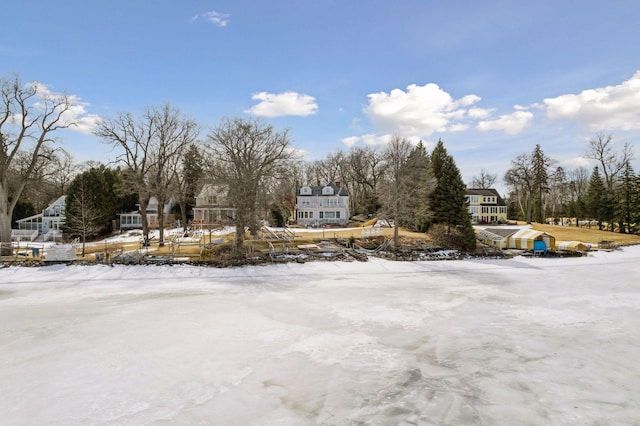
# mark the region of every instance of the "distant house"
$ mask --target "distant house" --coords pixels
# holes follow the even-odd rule
[[[338,225],[343,226],[347,224],[350,218],[349,205],[349,195],[347,190],[338,183],[332,183],[322,186],[319,183],[315,186],[302,186],[297,190],[296,197],[296,221],[299,225],[316,227],[326,225]]]
[[[139,208],[138,211],[123,213],[118,214],[120,223],[120,230],[135,229],[142,229],[142,218]],[[156,197],[151,197],[149,200],[146,213],[147,213],[147,218],[149,229],[157,229],[159,225],[158,222],[158,201]],[[165,223],[169,223],[172,219],[170,216],[170,212],[173,206],[173,201],[170,201],[165,204],[163,210],[165,217]]]
[[[495,189],[473,189],[466,189],[465,197],[468,203],[468,210],[471,217],[471,222],[476,224],[479,223],[505,223],[507,220],[507,207],[505,202]]]
[[[63,195],[56,199],[43,210],[42,213],[25,218],[17,220],[18,230],[12,231],[12,236],[17,239],[28,239],[33,240],[42,234],[42,240],[47,241],[62,234],[65,221],[65,201],[66,197]]]
[[[229,203],[227,195],[229,189],[221,185],[205,184],[196,198],[196,204],[193,209],[194,215],[193,224],[200,226],[209,226],[215,224],[220,224],[234,220],[236,216],[236,208]]]

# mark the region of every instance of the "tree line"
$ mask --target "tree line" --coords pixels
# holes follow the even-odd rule
[[[301,184],[340,182],[350,193],[350,212],[365,219],[375,216],[386,218],[395,225],[394,242],[399,245],[398,227],[404,227],[417,232],[429,232],[437,243],[466,250],[476,246],[465,199],[465,186],[458,168],[441,140],[430,153],[422,142],[415,145],[396,135],[385,148],[355,147],[330,153],[320,160],[305,161],[297,155],[286,130],[279,130],[256,119],[224,118],[214,127],[206,130],[184,113],[168,104],[146,108],[141,114],[125,112],[99,120],[94,132],[103,142],[114,147],[115,158],[112,164],[89,163],[74,168],[72,156],[56,145],[55,132],[75,124],[66,118],[72,107],[72,99],[65,95],[42,95],[37,85],[23,85],[17,75],[11,79],[1,79],[0,140],[0,238],[3,243],[11,242],[11,220],[41,211],[45,202],[62,194],[67,194],[67,231],[83,240],[112,231],[116,214],[140,206],[144,237],[148,238],[147,206],[153,196],[161,207],[169,200],[176,202],[183,226],[187,223],[187,212],[203,182],[219,184],[228,189],[227,200],[238,210],[233,223],[238,230],[257,231],[259,222],[268,212],[279,225],[283,224],[295,211],[296,191]],[[530,154],[523,154],[514,159],[503,178],[510,191],[507,197],[511,219],[544,222],[549,218],[595,219],[600,227],[616,228],[622,232],[637,232],[638,214],[638,177],[630,166],[631,148],[627,144],[619,153],[613,150],[612,137],[598,134],[585,156],[599,163],[590,174],[584,167],[565,171],[537,145]],[[473,187],[489,188],[498,177],[483,170],[472,182]],[[164,210],[158,208],[159,243],[164,244]],[[236,232],[235,252],[243,256],[244,232]]]
[[[471,247],[473,233],[466,211],[463,182],[458,168],[441,141],[430,155],[422,143],[414,147],[407,139],[395,137],[385,150],[358,147],[330,154],[323,160],[307,162],[298,157],[286,130],[278,130],[256,119],[226,118],[203,134],[201,127],[178,109],[167,104],[148,108],[140,115],[127,112],[99,120],[94,133],[104,142],[113,146],[117,156],[111,166],[89,162],[81,170],[72,166],[72,157],[58,146],[53,136],[57,130],[74,126],[73,122],[65,119],[73,106],[67,95],[48,95],[44,98],[37,85],[23,85],[18,75],[11,79],[1,79],[2,101],[0,128],[0,235],[3,243],[11,241],[11,219],[38,212],[41,206],[27,201],[33,196],[55,192],[67,194],[67,232],[84,240],[113,230],[113,219],[118,212],[139,204],[144,237],[148,237],[149,229],[146,212],[150,198],[155,197],[160,207],[171,199],[178,203],[183,225],[187,222],[187,210],[203,181],[225,185],[228,190],[227,199],[238,210],[234,222],[237,229],[256,230],[258,221],[267,210],[279,221],[285,221],[295,210],[295,192],[300,183],[341,182],[350,193],[351,211],[357,215],[383,215],[395,224],[424,232],[433,225],[443,225],[441,234],[451,238],[455,235],[460,247]],[[164,242],[164,212],[158,208],[159,244]],[[236,232],[236,253],[243,253],[244,232]]]
[[[510,191],[508,195],[510,218],[530,222],[546,223],[550,221],[560,224],[565,224],[565,218],[572,218],[571,222],[578,226],[585,222],[589,227],[593,221],[600,230],[616,231],[622,233],[638,233],[640,221],[640,177],[635,173],[631,164],[633,154],[631,145],[627,143],[619,150],[615,149],[613,136],[598,133],[589,142],[584,158],[596,161],[596,165],[590,170],[583,166],[569,170],[557,165],[557,161],[545,154],[538,143],[530,154],[525,153],[516,157],[505,174],[504,180]]]

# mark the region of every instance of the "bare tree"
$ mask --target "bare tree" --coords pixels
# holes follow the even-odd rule
[[[36,171],[48,162],[46,154],[50,153],[50,145],[55,142],[51,135],[57,130],[70,127],[74,124],[65,116],[72,106],[69,96],[53,94],[37,83],[22,84],[19,75],[11,79],[0,79],[0,242],[3,247],[11,244],[11,218],[15,207],[25,187]],[[1,249],[0,253],[11,252],[11,247]]]
[[[381,152],[374,150],[369,147],[355,147],[348,153],[346,164],[346,175],[345,179],[349,185],[350,194],[351,194],[350,200],[352,205],[351,211],[357,212],[372,213],[377,210],[376,200],[378,195],[378,186],[384,171],[384,156]]]
[[[412,146],[408,139],[394,136],[388,145],[384,153],[387,171],[383,194],[383,204],[386,215],[394,221],[394,246],[399,248],[399,223],[402,217],[407,213],[410,196],[407,179],[412,175],[406,173],[405,166],[411,152]]]
[[[472,178],[471,187],[481,189],[488,189],[492,188],[497,180],[497,174],[493,174],[484,169],[481,169],[480,174]]]
[[[217,127],[211,130],[207,136],[212,161],[211,168],[211,174],[216,181],[226,184],[230,190],[228,196],[229,200],[236,208],[235,224],[236,228],[235,253],[237,257],[244,257],[244,233],[246,227],[254,226],[256,221],[260,191],[266,179],[278,175],[283,164],[293,156],[287,131],[275,131],[273,127],[254,120],[247,120],[240,118],[232,119],[223,119]]]
[[[184,158],[184,154],[189,146],[193,145],[199,134],[199,129],[196,122],[183,116],[180,111],[166,104],[159,108],[151,108],[148,113],[149,120],[153,122],[155,127],[154,131],[155,135],[149,152],[151,161],[149,187],[152,194],[156,196],[158,203],[158,210],[159,244],[164,245],[164,207],[170,200],[172,193],[173,185],[176,174]]]
[[[599,164],[599,168],[603,174],[606,188],[612,195],[614,191],[617,179],[627,163],[631,161],[633,157],[632,146],[626,142],[621,151],[615,152],[613,146],[613,135],[605,135],[602,133],[597,133],[595,138],[589,141],[589,149],[585,155],[586,158],[596,160]]]
[[[54,155],[53,160],[50,164],[51,168],[50,174],[50,178],[62,195],[65,193],[67,186],[71,181],[77,170],[77,168],[74,162],[72,155],[63,149],[58,149]]]
[[[163,244],[164,213],[163,208],[169,198],[171,181],[185,148],[196,140],[199,131],[195,122],[183,116],[181,112],[166,104],[159,108],[151,107],[138,119],[129,113],[120,113],[116,119],[105,119],[100,122],[95,133],[106,142],[122,149],[116,160],[125,166],[124,172],[132,191],[138,194],[144,237],[148,240],[149,228],[147,214],[148,202],[154,194],[158,200],[158,216],[160,232],[160,243]]]
[[[117,155],[116,160],[124,166],[125,186],[128,187],[122,189],[137,194],[141,217],[144,238],[148,239],[149,229],[147,215],[147,207],[151,196],[147,178],[152,165],[151,158],[152,140],[155,135],[155,124],[147,113],[142,119],[135,118],[132,113],[121,113],[115,118],[104,118],[98,124],[95,134],[106,142],[116,147],[121,148],[123,152]]]
[[[504,181],[511,189],[510,198],[514,199],[527,223],[531,223],[532,219],[533,204],[533,200],[535,184],[534,173],[531,156],[527,154],[521,154],[511,162],[512,166],[505,174]]]
[[[568,182],[567,186],[569,201],[569,210],[575,218],[576,223],[576,227],[580,227],[580,220],[586,213],[585,208],[586,210],[585,198],[588,190],[590,174],[589,170],[584,167],[579,167],[568,172]]]

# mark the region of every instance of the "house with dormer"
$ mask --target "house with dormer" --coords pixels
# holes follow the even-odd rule
[[[507,223],[507,206],[504,200],[495,189],[481,189],[467,188],[465,195],[468,204],[468,210],[471,218],[471,222],[475,224],[482,223]]]
[[[318,227],[328,225],[345,226],[348,222],[350,217],[349,206],[349,195],[347,190],[338,183],[329,183],[323,186],[319,183],[315,186],[308,185],[298,187],[296,195],[296,223],[303,226]]]

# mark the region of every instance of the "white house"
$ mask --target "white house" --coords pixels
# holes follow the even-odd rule
[[[25,218],[17,220],[18,230],[12,230],[12,236],[17,239],[23,239],[23,236],[29,234],[28,239],[32,240],[42,234],[44,242],[62,234],[65,218],[65,196],[63,195],[56,199],[43,210],[42,213]]]
[[[234,220],[236,216],[236,208],[228,203],[227,192],[227,188],[221,185],[205,184],[196,198],[196,204],[193,209],[194,215],[193,225],[206,226],[228,222]]]
[[[130,212],[118,214],[120,223],[120,230],[133,229],[142,229],[142,218],[139,210]],[[150,197],[147,208],[147,219],[150,230],[158,227],[158,201],[156,197]],[[165,217],[165,223],[169,223],[171,219],[169,216],[171,210],[174,204],[173,201],[170,201],[165,204],[163,209]]]
[[[318,184],[317,186],[302,186],[297,190],[296,199],[296,221],[299,225],[316,227],[326,225],[339,225],[343,226],[347,224],[350,218],[349,205],[349,195],[347,190],[338,183],[332,183],[322,186]]]

